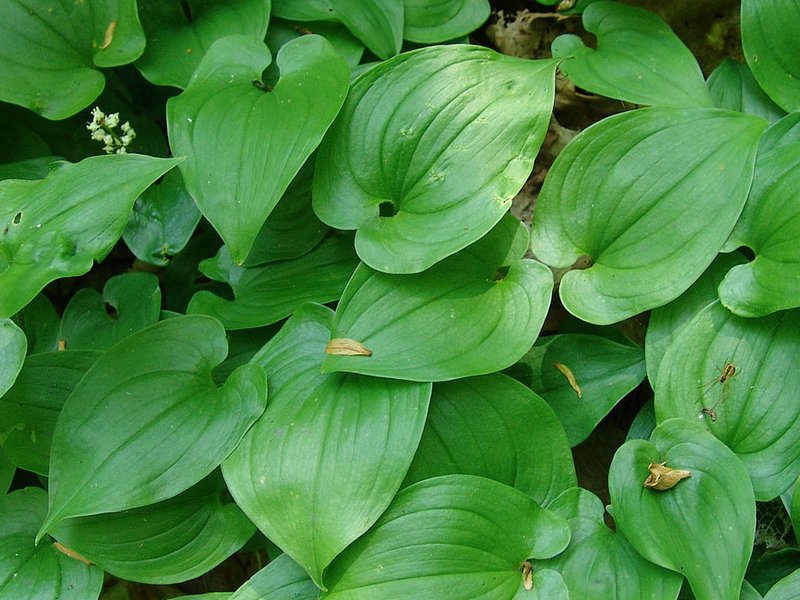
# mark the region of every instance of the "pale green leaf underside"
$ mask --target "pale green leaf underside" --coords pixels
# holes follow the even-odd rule
[[[323,37],[311,35],[303,36],[284,45],[275,59],[282,75],[273,90],[262,89],[256,85],[271,59],[269,51],[262,41],[239,35],[217,40],[208,51],[185,91],[167,102],[168,129],[171,147],[175,153],[188,156],[181,167],[184,183],[204,215],[220,234],[238,265],[243,263],[265,221],[303,164],[315,148],[342,105],[349,85],[349,68]]]
[[[720,600],[739,600],[739,593],[752,549],[755,523],[755,499],[745,468],[735,455],[723,444],[695,423],[681,419],[671,419],[662,423],[655,429],[650,441],[634,440],[625,443],[616,453],[609,472],[609,488],[616,524],[634,548],[643,556],[656,564],[681,573],[687,578],[696,597]],[[643,483],[649,474],[648,464],[663,462],[671,468],[691,471],[691,475],[670,489],[659,491],[644,487]]]
[[[327,374],[319,372],[333,317],[332,310],[319,305],[307,304],[301,307],[274,338],[255,355],[251,362],[264,368],[269,379],[270,401],[268,409],[247,434],[237,449],[223,464],[223,474],[236,501],[256,525],[308,572],[318,585],[323,586],[323,571],[334,557],[369,528],[390,503],[402,481],[421,437],[429,402],[431,385],[337,373]]]
[[[659,422],[677,416],[700,423],[735,452],[750,475],[757,499],[763,501],[775,498],[791,485],[800,473],[800,378],[796,362],[800,346],[800,311],[786,311],[759,318],[746,319],[733,315],[717,302],[705,308],[686,324],[668,350],[661,364],[656,391],[656,415]],[[734,365],[735,374],[723,382],[718,382],[725,364]],[[716,415],[716,422],[701,410],[712,408]]]
[[[23,331],[10,318],[0,318],[0,399],[12,387],[23,365],[27,349],[27,340]]]
[[[223,326],[211,317],[192,315],[165,320],[129,336],[111,348],[97,360],[70,394],[58,419],[53,437],[49,477],[50,508],[39,538],[64,518],[130,509],[167,499],[188,488],[210,473],[236,446],[246,431],[264,410],[267,390],[264,371],[253,365],[245,365],[235,370],[221,388],[214,386],[210,372],[228,354]]]
[[[156,179],[181,161],[177,159],[162,159],[133,154],[129,155],[110,155],[88,158],[74,164],[58,162],[45,179],[36,181],[0,180],[0,316],[8,316],[23,308],[48,283],[60,277],[77,276],[89,271],[95,259],[102,259],[121,236],[136,197]]]
[[[552,44],[553,57],[564,59],[559,68],[576,84],[586,90],[609,97],[641,105],[678,107],[712,107],[712,101],[705,84],[702,72],[692,53],[660,18],[650,11],[619,2],[593,2],[583,13],[584,28],[597,36],[597,49],[587,47],[577,35],[561,35]]]
[[[504,375],[496,374],[464,379],[434,385],[428,416],[420,444],[403,485],[446,474],[468,474],[490,478],[520,490],[544,506],[565,490],[577,484],[572,456],[566,436],[557,417],[543,399],[521,384]]]
[[[268,565],[255,574],[232,595],[229,600],[284,600],[288,598],[295,600],[315,600],[319,598],[320,590],[309,577],[305,570],[285,553],[270,561]]]
[[[753,172],[757,143],[768,122],[760,118],[717,109],[649,108],[624,113],[605,119],[582,132],[559,154],[538,197],[532,230],[532,250],[540,260],[555,267],[568,267],[582,257],[590,257],[591,267],[566,273],[560,284],[560,296],[566,308],[584,321],[607,325],[669,302],[688,288],[710,264],[733,228],[745,202]]]
[[[400,55],[369,70],[356,80],[341,113],[320,147],[314,181],[313,204],[316,213],[325,223],[340,229],[357,229],[356,248],[360,258],[375,270],[392,273],[418,273],[484,236],[506,214],[512,199],[527,180],[548,125],[553,100],[555,60],[532,61],[508,57],[478,46],[451,45],[430,47]],[[393,216],[382,216],[390,203]]]

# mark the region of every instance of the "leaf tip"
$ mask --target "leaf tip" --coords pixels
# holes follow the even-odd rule
[[[364,346],[358,341],[346,338],[333,338],[328,343],[325,349],[325,354],[340,356],[366,356],[368,357],[372,355],[372,351]]]
[[[643,483],[644,487],[659,491],[669,490],[681,480],[691,476],[691,472],[686,470],[673,469],[666,466],[666,462],[661,463],[649,463],[648,468],[650,473]]]

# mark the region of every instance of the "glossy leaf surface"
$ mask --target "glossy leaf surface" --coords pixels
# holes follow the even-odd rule
[[[326,575],[327,592],[321,595],[322,599],[378,600],[402,598],[446,597],[452,600],[470,600],[476,598],[508,600],[523,589],[522,563],[529,557],[547,558],[561,552],[569,542],[569,527],[564,519],[542,508],[523,493],[493,480],[469,475],[448,475],[422,481],[401,491],[371,530],[352,545],[334,562]]]
[[[445,474],[469,474],[493,479],[524,492],[544,507],[563,491],[578,484],[571,453],[563,428],[550,407],[537,395],[521,384],[500,373],[434,384],[428,416],[419,447],[406,477],[404,485]]]
[[[591,261],[589,268],[567,272],[560,283],[560,296],[565,307],[578,318],[596,324],[610,324],[671,301],[689,287],[710,264],[732,230],[743,207],[751,181],[758,140],[767,123],[764,119],[716,109],[685,109],[655,108],[632,111],[610,117],[584,130],[561,152],[550,170],[538,199],[532,229],[533,251],[540,260],[555,267],[568,267],[580,259]]]
[[[100,596],[103,582],[103,572],[97,567],[87,565],[57,550],[49,538],[35,545],[34,540],[38,528],[47,511],[47,493],[40,488],[27,487],[0,498],[0,588],[0,597],[12,599],[25,599],[95,600]]]
[[[695,423],[681,419],[670,419],[657,426],[650,441],[634,440],[625,443],[616,453],[609,474],[609,487],[616,523],[633,547],[643,556],[656,564],[681,573],[687,578],[696,597],[700,599],[737,600],[752,548],[755,523],[755,504],[753,492],[744,466],[727,447]],[[648,464],[664,463],[671,468],[691,471],[691,475],[670,489],[659,491],[645,487],[643,483],[649,475]]]
[[[299,38],[283,46],[275,59],[282,75],[273,90],[260,83],[262,72],[271,61],[270,52],[262,42],[243,36],[229,36],[214,43],[195,72],[190,83],[181,95],[168,101],[167,112],[170,143],[175,153],[189,157],[181,166],[184,183],[203,213],[228,245],[235,261],[240,264],[244,261],[265,221],[300,168],[318,144],[342,105],[349,85],[349,67],[324,38],[312,35]]]
[[[81,275],[89,271],[95,259],[102,259],[111,249],[122,233],[136,197],[156,179],[181,161],[174,159],[162,159],[133,155],[110,155],[88,158],[76,164],[59,163],[44,180],[0,180],[0,316],[9,316],[23,307],[48,283],[60,277]]]
[[[287,598],[294,600],[315,600],[319,598],[320,590],[309,577],[305,570],[284,553],[279,556],[253,576],[232,595],[230,600],[283,600]]]
[[[251,363],[263,366],[269,379],[270,401],[268,409],[247,434],[232,455],[223,464],[224,477],[237,503],[260,529],[308,572],[318,585],[323,585],[323,571],[331,560],[372,525],[392,500],[404,477],[421,437],[430,398],[430,385],[319,371],[333,318],[331,310],[311,303],[300,308],[273,339],[254,356]]]
[[[732,314],[716,302],[698,313],[681,331],[662,361],[656,392],[656,415],[659,422],[672,417],[682,417],[700,423],[735,452],[748,471],[758,500],[769,500],[779,495],[791,485],[800,473],[800,375],[796,361],[800,344],[800,311],[787,311],[756,319],[745,319]],[[714,411],[715,420],[702,409]],[[720,378],[733,367],[733,374]]]
[[[237,445],[246,431],[264,410],[267,390],[263,369],[251,364],[236,369],[221,389],[212,383],[210,370],[224,359],[227,352],[224,330],[219,322],[209,317],[196,315],[168,319],[124,339],[101,356],[80,381],[67,400],[57,422],[53,438],[49,477],[50,508],[39,537],[65,518],[134,508],[167,499],[188,488],[210,473]]]
[[[426,44],[433,44],[453,40],[470,33],[482,25],[490,15],[490,5],[488,0],[403,0],[405,17],[403,35],[406,40]]]
[[[323,303],[339,299],[358,262],[352,247],[352,240],[344,235],[329,238],[305,255],[292,260],[269,263],[254,267],[241,267],[235,264],[225,246],[214,258],[203,261],[200,266],[201,271],[212,279],[227,283],[233,288],[234,300],[227,300],[207,291],[200,291],[192,298],[186,313],[202,313],[216,317],[229,329],[253,328],[274,323],[292,314],[294,310],[307,301]]]
[[[365,265],[358,266],[338,305],[332,331],[332,338],[355,340],[372,352],[370,356],[327,355],[322,367],[327,371],[348,371],[378,376],[423,381],[442,381],[497,371],[510,365],[520,358],[536,339],[549,305],[552,286],[552,273],[543,264],[521,258],[527,246],[528,236],[526,227],[509,214],[486,236],[471,246],[422,273],[410,275],[393,275],[374,271]]]
[[[707,84],[715,106],[719,108],[734,110],[762,117],[773,123],[785,116],[786,112],[775,104],[759,86],[748,66],[727,57],[711,74],[708,79]]]
[[[313,193],[314,210],[325,223],[340,229],[357,229],[356,248],[359,257],[375,270],[392,273],[418,273],[481,238],[502,218],[529,175],[546,130],[553,102],[555,60],[529,61],[506,56],[476,46],[452,45],[425,48],[407,53],[376,66],[357,79],[340,114],[319,149]]]

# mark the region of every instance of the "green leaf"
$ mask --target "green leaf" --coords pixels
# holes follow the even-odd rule
[[[0,316],[9,316],[22,308],[48,283],[62,277],[81,275],[89,271],[95,259],[103,259],[121,235],[136,197],[156,179],[178,163],[179,159],[160,159],[133,154],[129,155],[108,155],[89,158],[75,164],[63,163],[57,165],[45,179],[36,181],[0,180]]]
[[[738,252],[727,254],[719,254],[705,272],[680,296],[668,304],[655,309],[650,313],[645,340],[645,353],[648,378],[651,386],[655,390],[659,366],[668,348],[676,338],[682,327],[703,308],[717,300],[717,288],[730,268],[745,262],[745,258]]]
[[[58,338],[60,330],[60,319],[52,304],[42,292],[31,300],[14,318],[25,334],[28,342],[28,354],[57,351],[58,347]]]
[[[764,135],[760,144],[752,186],[743,212],[726,245],[730,247],[746,246],[752,249],[756,258],[747,264],[733,267],[719,287],[719,295],[723,304],[737,314],[746,317],[758,317],[780,310],[800,306],[800,251],[796,242],[800,232],[800,200],[797,191],[800,186],[800,113],[793,113],[772,126]]]
[[[305,570],[284,553],[279,556],[254,575],[231,596],[230,600],[284,600],[288,598],[295,600],[318,600],[320,591],[309,577]]]
[[[12,387],[23,365],[27,349],[27,340],[23,331],[10,318],[0,318],[0,358],[0,393],[0,399]]]
[[[0,400],[0,444],[11,461],[18,467],[45,476],[48,472],[51,444],[57,418],[67,398],[79,381],[102,353],[95,351],[66,351],[62,352],[49,352],[28,356],[13,387]]]
[[[542,508],[524,493],[492,480],[470,475],[446,475],[417,483],[401,491],[371,530],[352,545],[332,564],[325,577],[329,592],[321,594],[322,599],[375,600],[406,598],[447,598],[451,600],[508,600],[523,587],[522,565],[527,558],[548,558],[561,552],[569,542],[569,527],[564,519]]]
[[[449,41],[470,33],[482,25],[490,15],[490,3],[486,0],[403,0],[405,16],[403,35],[405,39],[416,43],[431,44]]]
[[[669,419],[656,428],[649,442],[640,439],[626,442],[616,453],[609,472],[609,487],[616,523],[629,542],[642,556],[658,565],[681,573],[687,578],[696,597],[702,599],[737,600],[752,549],[755,524],[755,500],[746,470],[736,456],[722,443],[696,424],[682,419]],[[691,475],[671,488],[660,491],[642,486],[649,474],[648,464],[665,463],[668,468],[691,471]]]
[[[583,257],[591,262],[590,268],[567,272],[560,283],[560,297],[567,310],[584,321],[607,325],[669,302],[686,290],[707,269],[733,228],[745,202],[752,176],[758,140],[767,124],[763,119],[718,109],[689,109],[649,108],[614,115],[584,130],[561,152],[549,172],[537,201],[532,231],[534,255],[553,267],[568,267]]]
[[[800,41],[796,33],[800,25],[800,2],[796,0],[743,0],[741,6],[741,34],[743,51],[748,64],[755,78],[767,94],[782,108],[788,112],[800,110],[800,65],[797,61],[797,57],[800,53]]]
[[[93,349],[98,350],[105,350],[129,335],[158,321],[161,307],[161,293],[157,277],[151,273],[132,272],[119,274],[109,278],[104,286],[102,295],[90,288],[83,288],[73,295],[64,310],[59,337],[67,348],[73,350]]]
[[[600,499],[590,492],[579,488],[573,488],[565,492],[549,505],[548,509],[567,520],[571,528],[571,541],[564,552],[551,559],[534,563],[534,581],[537,568],[550,568],[560,573],[565,581],[573,598],[631,600],[646,598],[656,598],[660,600],[674,600],[678,596],[683,580],[681,575],[659,567],[641,557],[627,540],[621,531],[613,531],[604,524],[604,508]]]
[[[186,188],[195,199],[200,209],[230,248],[234,259],[239,265],[244,261],[267,217],[303,164],[318,144],[342,105],[349,85],[349,67],[324,38],[312,35],[299,38],[282,47],[277,56],[281,77],[273,90],[259,88],[261,73],[271,60],[269,50],[262,42],[243,36],[229,36],[214,43],[195,72],[185,92],[167,102],[169,139],[174,152],[189,157],[180,167]]]
[[[496,374],[459,380],[434,385],[425,428],[416,454],[404,482],[404,486],[440,475],[453,474],[467,474],[490,478],[520,490],[544,507],[564,490],[577,485],[574,464],[566,436],[556,416],[544,400],[524,386],[504,375]]]
[[[0,597],[11,599],[35,599],[94,600],[99,597],[103,582],[103,572],[99,569],[74,559],[59,551],[49,538],[35,546],[34,539],[38,528],[47,510],[47,496],[45,490],[29,487],[0,498]]]
[[[763,598],[759,592],[746,580],[743,583],[740,595],[739,600],[763,600]]]
[[[141,55],[145,45],[145,38],[138,16],[135,0],[88,0],[64,3],[42,3],[35,0],[19,0],[0,4],[0,37],[4,40],[0,54],[0,100],[26,107],[49,119],[62,119],[74,114],[91,103],[103,89],[106,80],[98,68],[118,66],[132,62]]]
[[[49,477],[50,509],[39,534],[40,538],[64,518],[130,509],[167,499],[187,489],[211,472],[237,445],[247,430],[265,409],[267,387],[263,370],[255,365],[246,365],[234,371],[223,387],[217,388],[211,380],[211,370],[224,359],[228,349],[222,325],[210,317],[195,315],[161,321],[124,339],[103,354],[80,381],[67,400],[57,422],[53,438]]]
[[[404,11],[402,0],[306,0],[298,2],[297,0],[273,0],[273,12],[275,16],[294,21],[315,21],[330,20],[342,22],[355,37],[361,40],[372,53],[382,60],[388,59],[400,51],[402,40]]]
[[[339,299],[358,262],[352,247],[352,240],[343,236],[334,236],[323,242],[312,251],[296,259],[270,263],[256,267],[240,267],[234,263],[226,245],[214,258],[201,262],[200,270],[213,280],[225,282],[233,288],[234,300],[228,300],[207,291],[201,291],[194,295],[187,309],[187,313],[202,313],[216,317],[229,329],[253,328],[274,323],[290,315],[302,304],[307,301],[328,302]]]
[[[566,432],[571,446],[575,446],[585,440],[604,416],[627,394],[639,385],[645,376],[644,355],[640,349],[631,345],[618,343],[599,336],[576,334],[566,334],[540,338],[520,362],[530,369],[530,379],[522,380],[535,392],[545,399],[558,416]],[[568,372],[575,379],[575,388],[569,381]]]
[[[636,439],[649,439],[656,426],[656,422],[654,402],[651,398],[640,408],[629,428],[625,441]]]
[[[181,251],[188,242],[200,219],[201,215],[193,199],[185,189],[179,171],[171,171],[159,182],[147,189],[135,202],[123,235],[125,243],[135,256],[146,263],[162,266],[168,264],[170,258]]]
[[[700,423],[736,453],[748,471],[758,500],[763,501],[775,498],[792,484],[800,473],[800,406],[796,401],[796,390],[800,389],[800,374],[796,363],[800,341],[800,311],[787,311],[756,319],[745,319],[732,314],[716,302],[702,310],[684,327],[665,355],[659,374],[655,400],[657,421],[679,416]],[[734,373],[720,381],[727,364],[734,368]]]
[[[274,338],[255,355],[251,362],[264,367],[269,378],[270,406],[223,465],[223,474],[236,501],[263,532],[306,570],[318,586],[323,587],[322,573],[332,559],[370,527],[390,503],[401,484],[422,435],[432,385],[363,377],[356,375],[319,372],[334,313],[321,305],[307,304],[301,307]]]
[[[255,527],[234,503],[222,503],[221,494],[224,487],[220,476],[204,481],[175,497],[156,504],[119,512],[63,520],[51,533],[60,543],[100,566],[104,571],[123,579],[161,585],[185,581],[201,576],[243,546],[255,532]]]
[[[502,217],[529,176],[549,122],[553,99],[556,61],[517,59],[475,46],[451,45],[425,48],[400,55],[367,71],[356,80],[341,112],[319,149],[314,184],[313,209],[324,222],[339,229],[357,229],[356,248],[360,258],[375,270],[392,273],[418,273],[483,237]]]
[[[358,266],[338,305],[332,331],[333,338],[355,340],[371,352],[370,356],[327,355],[323,364],[324,371],[348,371],[378,376],[423,381],[442,381],[493,372],[509,366],[519,359],[535,341],[548,309],[552,288],[552,274],[545,266],[535,261],[520,258],[527,248],[528,234],[524,225],[509,214],[486,236],[467,248],[424,272],[411,275],[393,275],[374,271],[365,265]]]
[[[791,501],[789,504],[789,511],[796,539],[800,534],[800,476],[793,486],[787,487],[787,492],[791,492]]]
[[[257,266],[267,262],[299,258],[313,249],[322,241],[329,229],[316,216],[312,207],[311,187],[313,178],[314,158],[306,162],[292,181],[258,233],[253,246],[243,264],[247,267]]]
[[[364,52],[364,44],[350,33],[344,25],[336,22],[315,21],[300,24],[277,18],[271,18],[265,42],[274,55],[284,45],[290,41],[303,35],[316,34],[325,37],[340,56],[346,60],[351,69],[355,68],[359,63]]]
[[[647,10],[615,2],[594,2],[583,12],[583,23],[585,30],[597,36],[597,49],[586,47],[580,37],[571,34],[559,36],[551,43],[554,58],[564,58],[559,69],[578,86],[588,91],[635,104],[681,108],[696,107],[709,107],[713,105],[700,68],[691,52],[660,17]]]
[[[180,2],[173,0],[138,0],[143,27],[147,35],[147,48],[135,65],[150,82],[160,85],[169,85],[183,89],[187,86],[193,73],[212,44],[218,39],[235,34],[245,35],[259,41],[264,40],[270,15],[270,2],[262,0],[187,0]]]
[[[764,597],[764,600],[796,600],[798,597],[798,589],[800,589],[800,569],[798,569],[782,579],[774,585]]]
[[[5,179],[23,179],[30,180],[43,179],[48,173],[50,164],[63,159],[57,156],[49,155],[21,161],[0,164],[0,180]]]
[[[738,62],[730,58],[725,58],[710,75],[707,81],[707,85],[716,107],[743,112],[749,114],[762,117],[773,123],[785,116],[786,112],[775,104],[759,86],[747,65]]]
[[[11,461],[3,450],[2,446],[0,446],[0,495],[5,495],[8,491],[14,478],[16,471],[16,466]]]

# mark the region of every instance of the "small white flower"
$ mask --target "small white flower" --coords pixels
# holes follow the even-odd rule
[[[107,145],[103,147],[103,151],[109,154],[113,152],[114,152],[114,147],[109,145]]]
[[[119,113],[113,113],[108,115],[107,115],[105,119],[105,123],[107,127],[112,128],[116,127],[119,123]]]
[[[121,147],[116,150],[116,154],[126,154],[127,152],[125,147]]]
[[[100,129],[97,129],[92,131],[91,138],[93,140],[100,141],[104,141],[105,135],[106,135],[104,131]]]
[[[105,115],[99,108],[100,107],[96,107],[92,109],[91,113],[93,118],[93,122],[98,123],[99,123],[104,119]]]
[[[128,133],[133,131],[131,126],[129,122],[127,121],[121,125],[121,131],[124,133]]]

